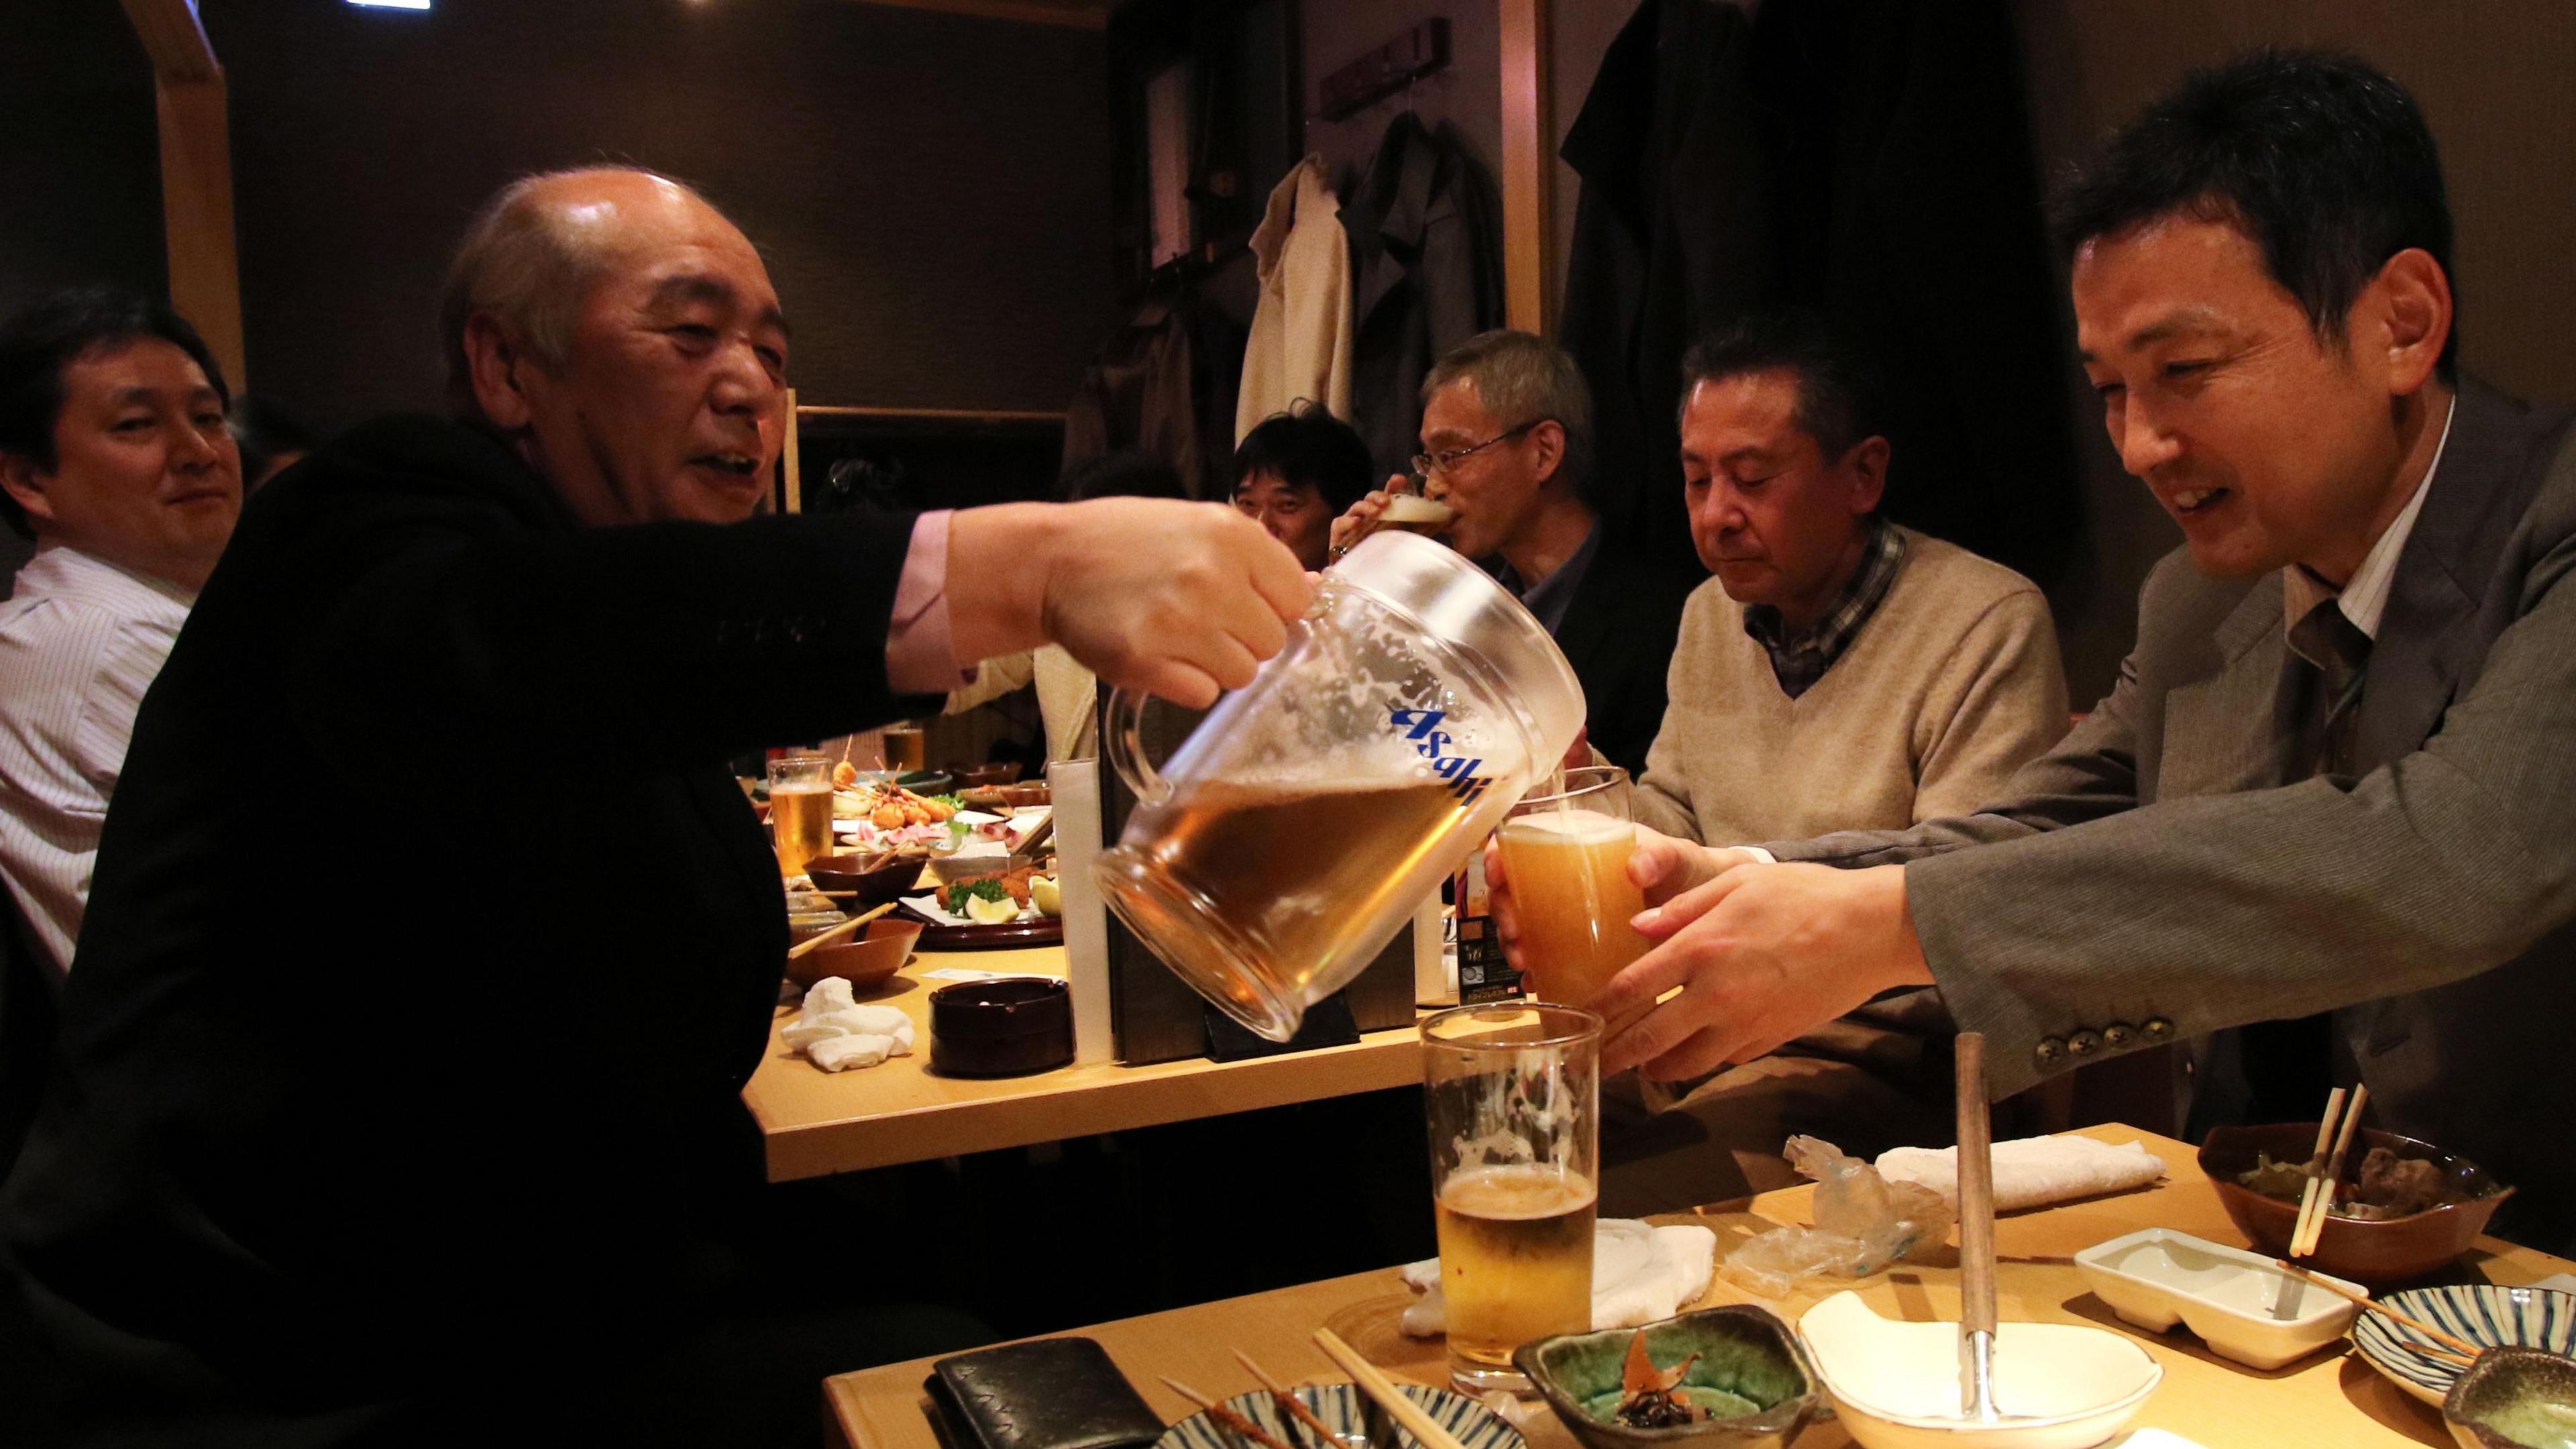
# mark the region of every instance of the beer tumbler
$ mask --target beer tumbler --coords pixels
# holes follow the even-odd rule
[[[1531,1388],[1510,1362],[1519,1346],[1550,1335],[1590,1330],[1598,1169],[1598,1058],[1603,1023],[1584,1010],[1547,1004],[1499,1003],[1443,1011],[1422,1023],[1429,1139],[1450,1369],[1457,1388],[1472,1395],[1494,1388],[1525,1394]]]
[[[768,762],[770,812],[775,846],[783,875],[790,878],[803,875],[808,858],[831,854],[832,787],[829,760],[819,755],[787,755]]]
[[[1617,767],[1584,767],[1564,771],[1561,785],[1522,798],[1499,829],[1496,840],[1516,913],[1522,965],[1531,997],[1586,1007],[1614,975],[1645,952],[1649,944],[1629,923],[1645,907],[1641,891],[1628,877],[1628,863],[1636,841],[1631,816],[1629,775]]]

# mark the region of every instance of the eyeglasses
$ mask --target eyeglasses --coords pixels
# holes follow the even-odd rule
[[[1538,417],[1481,442],[1467,447],[1415,455],[1411,461],[1414,473],[1427,477],[1435,473],[1445,473],[1466,457],[1521,435],[1548,419]]]

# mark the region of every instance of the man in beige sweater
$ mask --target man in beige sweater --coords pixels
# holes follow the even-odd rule
[[[2049,611],[2039,589],[2011,570],[1878,517],[1891,445],[1872,431],[1872,387],[1865,369],[1818,318],[1793,311],[1756,317],[1694,349],[1686,363],[1682,461],[1696,551],[1715,576],[1690,596],[1669,673],[1669,703],[1634,800],[1637,820],[1661,832],[1709,844],[1808,837],[1846,828],[1897,828],[1972,809],[2067,730],[2067,697]],[[1711,1201],[1785,1181],[1778,1149],[1789,1132],[1814,1132],[1856,1152],[1944,1134],[1948,1110],[1946,1018],[1935,992],[1923,991],[1874,1003],[1770,1055],[1684,1089],[1649,1083],[1615,1092],[1605,1144],[1604,1211],[1631,1213]]]

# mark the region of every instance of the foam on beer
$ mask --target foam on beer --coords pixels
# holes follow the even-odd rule
[[[1629,822],[1598,811],[1560,808],[1555,810],[1542,810],[1511,818],[1503,828],[1516,834],[1541,834],[1552,837],[1546,845],[1589,846],[1615,843],[1633,835],[1635,827]]]

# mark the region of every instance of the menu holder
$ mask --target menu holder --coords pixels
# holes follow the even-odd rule
[[[1112,912],[1103,911],[1109,986],[1109,1010],[1117,1060],[1131,1066],[1210,1055],[1219,1060],[1347,1043],[1362,1033],[1410,1025],[1414,1019],[1415,927],[1409,923],[1350,985],[1309,1012],[1309,1019],[1335,1020],[1334,1002],[1349,1035],[1311,1041],[1306,1030],[1286,1044],[1269,1043],[1236,1026],[1242,1040],[1261,1043],[1261,1051],[1236,1050],[1233,1038],[1220,1039],[1212,1023],[1220,1016]],[[1149,758],[1170,758],[1205,714],[1165,703],[1143,712],[1140,742]],[[1099,848],[1119,839],[1137,801],[1124,780],[1104,764],[1099,771]],[[1103,691],[1100,728],[1111,729]],[[1057,827],[1060,839],[1071,824],[1059,813]]]

